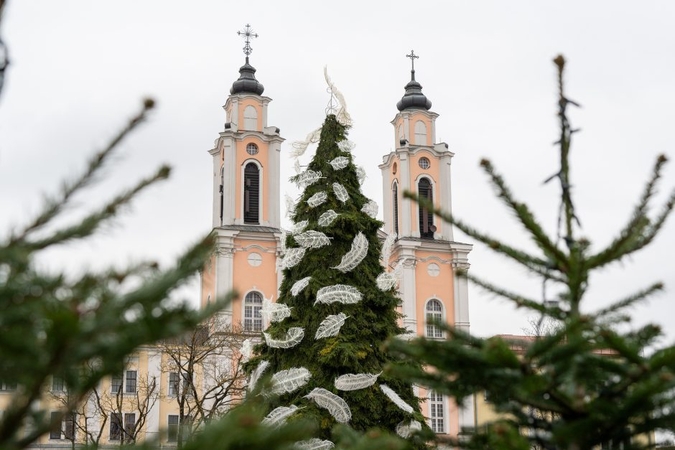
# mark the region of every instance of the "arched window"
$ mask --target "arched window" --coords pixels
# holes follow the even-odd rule
[[[426,336],[429,338],[443,338],[443,332],[435,323],[443,321],[443,307],[440,301],[435,299],[429,300],[426,305]]]
[[[244,302],[244,316],[243,325],[245,331],[262,331],[262,314],[261,312],[263,299],[261,294],[257,292],[249,292],[246,296]]]
[[[419,120],[415,123],[415,145],[427,145],[427,129],[426,125],[423,121]]]
[[[419,205],[419,229],[421,238],[432,239],[434,238],[434,232],[436,228],[434,225],[434,217],[433,213],[421,205]],[[428,178],[421,178],[418,183],[418,193],[420,197],[428,199],[431,202],[433,202],[433,191],[431,183]]]
[[[443,395],[435,392],[436,391],[429,391],[428,395],[429,417],[429,425],[433,432],[438,433],[445,433],[445,408]]]
[[[249,224],[258,224],[259,222],[260,189],[259,170],[258,166],[255,163],[251,162],[246,165],[244,172],[244,223]]]
[[[399,222],[398,199],[398,183],[394,182],[392,190],[392,195],[393,227],[393,231],[399,236]]]
[[[224,205],[224,187],[225,179],[224,170],[224,166],[221,166],[220,173],[220,183],[219,187],[220,203],[219,207],[220,211],[219,215],[221,227],[223,223]]]
[[[255,107],[248,105],[244,110],[244,130],[257,130],[257,111]]]

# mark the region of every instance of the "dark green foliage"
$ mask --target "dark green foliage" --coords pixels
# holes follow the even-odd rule
[[[144,262],[126,268],[87,272],[76,278],[56,271],[37,271],[35,261],[41,251],[91,236],[148,186],[168,177],[169,167],[161,167],[155,175],[141,181],[76,223],[62,227],[51,225],[71,203],[74,196],[89,186],[109,160],[117,144],[144,120],[153,102],[148,100],[139,114],[114,138],[106,149],[94,155],[83,174],[64,185],[58,195],[48,198],[40,214],[26,226],[0,239],[0,365],[0,382],[17,387],[0,422],[0,448],[7,449],[26,447],[50,429],[48,413],[34,407],[47,391],[53,375],[63,379],[69,394],[68,405],[64,405],[63,413],[75,408],[104,377],[122,371],[126,358],[140,346],[182,333],[196,325],[222,305],[200,312],[195,312],[184,305],[176,306],[166,301],[169,294],[199,270],[212,250],[212,238],[206,237],[184,253],[172,268],[160,270],[155,262]]]
[[[392,341],[390,348],[394,353],[414,358],[432,369],[428,371],[406,368],[392,368],[392,373],[462,400],[475,393],[486,392],[494,409],[506,419],[476,433],[461,444],[467,448],[529,448],[589,450],[603,445],[609,448],[643,448],[656,430],[675,430],[675,346],[654,349],[662,332],[657,326],[648,325],[633,331],[622,331],[629,320],[627,309],[663,289],[658,283],[618,300],[609,307],[593,312],[581,308],[592,271],[618,261],[651,243],[672,210],[675,199],[674,192],[654,218],[647,216],[666,157],[660,157],[630,220],[606,248],[592,254],[588,240],[578,236],[579,223],[571,193],[569,155],[573,131],[567,116],[567,106],[577,105],[565,96],[563,88],[564,58],[554,59],[559,71],[560,170],[547,181],[558,180],[561,186],[559,239],[548,237],[526,205],[517,201],[489,161],[481,162],[498,194],[539,249],[538,254],[529,254],[472,227],[409,193],[407,198],[415,198],[468,235],[560,288],[558,302],[544,302],[523,297],[470,274],[463,274],[479,286],[511,301],[518,307],[531,311],[556,324],[550,334],[516,342],[505,342],[498,338],[479,339],[445,326],[452,339],[445,341],[415,340],[411,342]]]
[[[393,358],[384,351],[382,344],[391,337],[402,334],[404,330],[398,325],[399,314],[395,311],[399,301],[393,291],[381,292],[376,285],[376,277],[384,271],[380,261],[380,243],[376,235],[381,223],[360,210],[369,200],[361,193],[356,169],[349,153],[339,150],[338,143],[346,138],[346,130],[333,115],[328,115],[322,128],[320,144],[307,170],[321,171],[323,178],[306,188],[296,207],[294,222],[309,220],[307,230],[321,231],[331,238],[331,245],[315,249],[308,249],[300,264],[285,269],[278,302],[291,306],[292,316],[278,323],[272,323],[266,332],[281,338],[290,327],[302,327],[305,331],[304,339],[295,347],[288,349],[276,349],[263,344],[258,348],[260,355],[249,364],[249,371],[263,359],[271,362],[267,374],[290,368],[306,367],[312,375],[307,385],[297,391],[272,400],[271,409],[281,405],[295,404],[304,408],[293,417],[311,417],[318,421],[320,429],[319,437],[329,439],[335,421],[329,413],[303,397],[315,387],[322,387],[342,397],[351,408],[352,418],[348,425],[363,432],[375,427],[393,431],[398,423],[413,418],[423,423],[418,405],[419,401],[414,395],[410,384],[383,374],[373,386],[364,389],[346,392],[335,390],[334,381],[339,375],[364,373],[378,374]],[[344,284],[358,287],[364,298],[357,304],[315,304],[317,289],[334,284]],[[353,270],[344,273],[332,268],[340,263],[342,256],[350,250],[355,236],[360,232],[366,236],[369,244],[367,257]],[[325,316],[341,313],[347,314],[348,318],[337,336],[315,340],[314,336],[318,326]],[[387,384],[415,409],[414,415],[407,414],[388,399],[379,388],[379,384]],[[318,217],[330,208],[340,215],[327,227],[318,226]],[[318,207],[310,208],[306,200],[321,190],[328,193],[328,200]],[[348,191],[350,198],[343,205],[333,193],[333,182],[341,183]],[[295,282],[308,276],[312,277],[309,285],[295,297],[291,293],[291,288]],[[347,156],[351,161],[345,169],[334,170],[328,162],[339,156]],[[292,235],[286,241],[287,247],[298,247]]]

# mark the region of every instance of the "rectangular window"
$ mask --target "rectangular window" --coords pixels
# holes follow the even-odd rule
[[[49,438],[53,440],[56,439],[61,439],[62,424],[59,418],[60,414],[59,412],[51,412],[50,427],[50,431]]]
[[[444,396],[433,391],[429,391],[428,399],[430,423],[429,424],[432,430],[436,433],[445,433],[445,413],[444,400]]]
[[[125,393],[136,393],[137,391],[137,371],[133,370],[134,371],[130,370],[126,372],[126,384]]]
[[[0,381],[0,391],[12,391],[16,390],[17,385],[16,383],[12,383]]]
[[[171,397],[175,397],[178,395],[179,387],[180,377],[178,372],[173,372],[169,373],[169,378],[168,395]]]
[[[117,374],[119,375],[113,375],[111,379],[111,393],[116,394],[121,392],[122,390],[123,378],[122,374]]]
[[[177,441],[179,421],[179,415],[169,415],[168,417],[167,438],[168,442],[175,442]]]
[[[64,380],[61,378],[57,376],[53,376],[52,379],[52,386],[51,391],[54,392],[63,392],[65,391]]]
[[[136,424],[135,417],[135,413],[125,413],[124,416],[125,441],[133,442],[133,438]]]
[[[112,413],[110,416],[110,433],[109,440],[121,440],[122,434],[122,413]]]
[[[75,413],[71,412],[65,415],[63,421],[63,430],[64,438],[68,440],[74,441],[75,437],[75,433],[76,419]]]

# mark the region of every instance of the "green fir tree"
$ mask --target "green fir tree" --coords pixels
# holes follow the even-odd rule
[[[385,341],[405,332],[398,324],[400,316],[396,309],[399,302],[392,284],[378,288],[377,279],[385,277],[378,231],[382,223],[375,219],[374,204],[360,192],[359,169],[354,165],[345,128],[333,114],[327,116],[322,127],[317,152],[305,171],[292,179],[305,188],[294,212],[294,231],[287,237],[283,268],[284,278],[277,303],[264,305],[263,310],[272,320],[256,358],[249,363],[254,383],[262,371],[272,380],[258,389],[262,396],[273,394],[267,421],[273,423],[309,417],[317,422],[320,430],[316,438],[330,440],[332,427],[344,422],[359,432],[379,428],[406,435],[412,422],[412,429],[424,426],[417,399],[410,383],[382,374],[386,364],[395,361],[382,349]]]
[[[486,159],[480,162],[501,198],[539,249],[536,254],[528,253],[471,226],[451,215],[435,209],[436,213],[471,237],[542,278],[547,285],[547,293],[559,288],[559,298],[528,298],[469,274],[463,274],[480,287],[512,302],[522,311],[534,312],[544,321],[556,322],[550,333],[533,339],[529,344],[519,340],[520,355],[515,352],[514,345],[497,337],[481,339],[444,325],[451,338],[443,341],[417,339],[411,342],[392,341],[390,349],[397,354],[414,358],[432,370],[394,367],[390,372],[465,402],[470,395],[485,392],[491,404],[502,418],[455,444],[464,448],[526,450],[531,448],[572,450],[653,448],[652,436],[655,431],[675,431],[675,346],[657,347],[662,331],[657,325],[649,325],[629,330],[630,309],[664,288],[658,283],[619,299],[607,307],[592,312],[584,303],[591,273],[623,260],[653,242],[673,209],[675,191],[655,215],[649,213],[666,158],[659,157],[633,214],[614,240],[604,248],[593,251],[589,241],[579,235],[580,227],[571,192],[569,153],[574,130],[568,119],[568,107],[577,105],[566,96],[563,87],[564,58],[559,55],[554,61],[558,69],[560,137],[560,170],[548,181],[558,181],[561,185],[559,238],[548,236],[527,206],[516,200],[503,179]],[[417,197],[430,209],[434,206]]]

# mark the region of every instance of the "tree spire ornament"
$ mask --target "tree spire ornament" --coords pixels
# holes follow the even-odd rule
[[[426,428],[411,384],[389,377],[384,371],[385,365],[397,362],[383,350],[383,343],[406,331],[397,324],[400,316],[396,309],[399,301],[393,288],[381,290],[376,280],[384,271],[377,232],[382,224],[372,216],[373,203],[361,193],[358,171],[351,153],[344,151],[348,126],[339,119],[348,117],[341,100],[334,114],[329,114],[319,131],[320,137],[316,153],[304,172],[292,179],[305,188],[295,208],[294,223],[299,224],[298,233],[287,235],[285,260],[294,254],[292,264],[284,264],[283,277],[278,303],[288,306],[289,316],[270,325],[264,334],[266,342],[257,347],[258,355],[249,361],[248,370],[255,373],[261,365],[272,381],[262,388],[261,395],[267,396],[271,391],[280,395],[271,398],[269,407],[270,421],[276,422],[282,411],[285,422],[305,418],[314,419],[320,428],[315,438],[327,441],[332,439],[331,429],[337,424],[345,424],[360,432],[381,427],[393,433],[404,429],[407,438],[415,430]],[[332,93],[337,91],[328,77],[326,77]],[[285,379],[288,373],[297,375],[290,380]],[[413,441],[415,446],[423,447],[421,442]],[[276,385],[283,382],[285,389]]]

